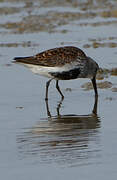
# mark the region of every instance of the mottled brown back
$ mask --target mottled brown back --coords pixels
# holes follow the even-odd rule
[[[80,49],[75,47],[69,46],[65,46],[67,47],[61,47],[48,50],[40,53],[34,56],[28,57],[17,57],[13,59],[17,61],[15,62],[30,64],[45,66],[53,67],[58,66],[62,66],[66,64],[67,63],[73,62],[74,61],[78,59],[82,59],[86,58],[86,56],[84,52]]]

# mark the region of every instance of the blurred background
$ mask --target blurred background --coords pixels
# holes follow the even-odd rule
[[[2,179],[22,180],[25,179],[34,180],[39,179],[78,179],[82,180],[89,179],[98,179],[115,180],[117,176],[116,165],[117,167],[117,143],[116,139],[117,135],[117,107],[117,102],[117,0],[32,0],[0,0],[0,175]],[[58,93],[55,88],[55,83],[53,82],[49,90],[49,101],[47,105],[44,100],[45,94],[45,88],[46,78],[32,74],[29,70],[22,66],[12,63],[13,58],[17,56],[27,56],[34,55],[42,51],[52,48],[66,45],[79,47],[89,56],[93,58],[98,63],[101,68],[97,75],[97,80],[99,95],[98,101],[96,102],[90,80],[86,79],[82,79],[71,81],[61,81],[60,86],[65,98],[63,102],[60,101]],[[93,115],[92,111],[97,105],[97,115]]]

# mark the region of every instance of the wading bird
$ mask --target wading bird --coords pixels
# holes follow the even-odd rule
[[[56,80],[56,87],[62,98],[63,99],[64,98],[63,94],[60,89],[58,83],[59,80],[68,80],[80,78],[90,78],[92,82],[95,94],[95,96],[98,96],[97,88],[96,83],[96,75],[97,71],[99,68],[98,64],[91,58],[87,56],[86,55],[82,50],[76,47],[70,46],[64,46],[66,47],[61,47],[47,50],[35,55],[36,56],[24,57],[15,57],[14,59],[15,61],[14,62],[22,64],[31,69],[33,73],[39,74],[46,77],[50,78],[48,82],[47,80],[46,87],[46,91],[45,100],[48,100],[48,90],[50,83],[53,79]]]

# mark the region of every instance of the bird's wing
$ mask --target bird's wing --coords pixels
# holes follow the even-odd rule
[[[86,58],[86,56],[84,52],[80,49],[75,47],[69,46],[65,46],[67,47],[61,47],[48,50],[40,53],[34,56],[26,57],[18,57],[14,58],[15,61],[20,63],[29,64],[44,66],[54,67],[57,66],[61,67],[62,66],[66,64],[66,63],[70,63],[78,59],[82,59]]]

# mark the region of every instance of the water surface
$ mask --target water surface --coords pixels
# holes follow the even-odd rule
[[[98,179],[115,180],[117,176],[116,165],[117,167],[117,142],[116,140],[117,132],[116,128],[117,124],[117,113],[116,109],[117,101],[117,60],[117,35],[116,31],[117,21],[117,5],[116,1],[61,1],[33,1],[32,3],[24,0],[17,2],[13,0],[7,1],[0,1],[0,80],[1,84],[0,89],[0,175],[2,179],[35,179],[79,179],[83,180],[88,179]],[[99,75],[97,80],[99,95],[98,101],[95,101],[94,93],[90,85],[85,84],[91,80],[86,79],[82,79],[71,81],[61,81],[60,86],[65,98],[62,103],[53,81],[49,90],[49,99],[48,104],[44,101],[45,91],[45,84],[47,79],[33,74],[27,69],[11,62],[14,56],[25,56],[33,55],[47,49],[65,45],[71,45],[76,46],[84,50],[87,55],[95,59],[103,70]],[[97,114],[93,113],[97,104]]]

